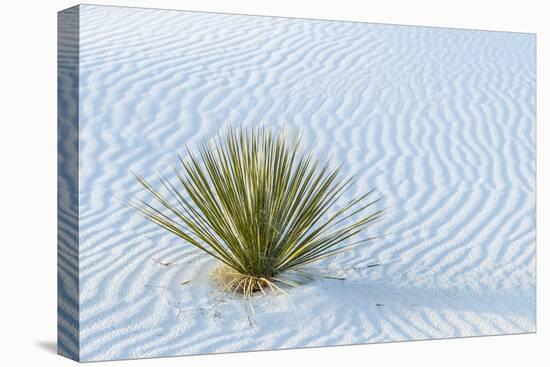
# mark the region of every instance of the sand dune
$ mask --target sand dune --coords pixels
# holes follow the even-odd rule
[[[85,361],[159,356],[531,332],[535,330],[535,39],[531,34],[495,32],[121,8],[84,5],[80,7],[80,195],[80,358]],[[152,178],[157,170],[165,172],[187,145],[192,146],[203,137],[213,137],[231,124],[249,126],[261,124],[275,128],[300,129],[304,136],[304,148],[345,162],[344,175],[356,174],[359,181],[350,195],[376,187],[389,211],[386,218],[370,231],[381,238],[371,244],[310,266],[317,279],[282,295],[253,299],[254,314],[242,299],[220,294],[207,276],[214,263],[177,238],[166,233],[120,205],[113,195],[131,196],[140,190],[128,170],[132,169]],[[322,278],[323,274],[345,280]]]

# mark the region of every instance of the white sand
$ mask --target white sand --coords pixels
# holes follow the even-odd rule
[[[524,34],[197,13],[90,6],[81,6],[80,103],[80,294],[81,357],[83,361],[161,356],[530,332],[535,331],[535,36]],[[152,179],[156,170],[165,171],[187,144],[191,146],[204,136],[211,138],[230,123],[249,126],[263,122],[266,126],[298,128],[304,133],[305,147],[345,162],[345,174],[357,174],[359,181],[351,195],[376,187],[384,197],[389,216],[369,233],[383,236],[379,241],[314,265],[310,271],[347,279],[341,280],[320,278],[284,294],[254,299],[255,315],[242,299],[219,295],[207,276],[214,263],[189,245],[122,207],[112,195],[134,195],[139,189],[128,170],[133,169]]]

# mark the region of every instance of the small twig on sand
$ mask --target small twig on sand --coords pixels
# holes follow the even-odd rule
[[[326,276],[322,276],[322,278],[337,280],[346,280],[347,278],[340,277]]]
[[[165,267],[171,265],[173,264],[171,263],[165,263],[158,260],[154,258],[151,258],[152,260],[160,265]]]
[[[382,265],[384,264],[378,263],[373,263],[375,264],[371,264],[364,266],[359,266],[348,268],[308,268],[309,270],[328,271],[355,271],[363,269],[377,267]]]

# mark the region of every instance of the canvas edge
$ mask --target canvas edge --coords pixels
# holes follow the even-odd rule
[[[57,122],[57,264],[57,353],[78,362],[80,358],[79,297],[79,204],[78,200],[79,186],[78,178],[79,166],[78,162],[79,158],[78,136],[79,132],[79,24],[80,10],[78,5],[61,11],[57,15],[57,99],[58,103]]]

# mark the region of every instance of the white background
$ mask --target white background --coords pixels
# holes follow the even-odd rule
[[[45,1],[3,1],[0,17],[0,196],[0,364],[7,366],[75,365],[55,354],[56,318],[56,12],[76,4],[72,1],[49,0]],[[217,0],[95,1],[96,4],[120,5],[343,20],[528,32],[537,32],[537,188],[537,255],[538,261],[537,334],[384,344],[299,350],[231,354],[102,363],[107,366],[214,366],[222,363],[226,366],[335,365],[347,364],[373,366],[399,365],[446,366],[495,365],[504,366],[543,365],[544,360],[550,360],[550,321],[544,310],[549,310],[548,293],[543,291],[548,285],[548,257],[544,248],[549,236],[546,206],[548,195],[544,188],[550,186],[547,172],[543,168],[550,150],[543,142],[550,138],[544,123],[549,81],[543,65],[550,65],[550,27],[544,1],[464,0],[459,1],[389,0],[367,2],[355,0],[322,1],[276,0]]]

